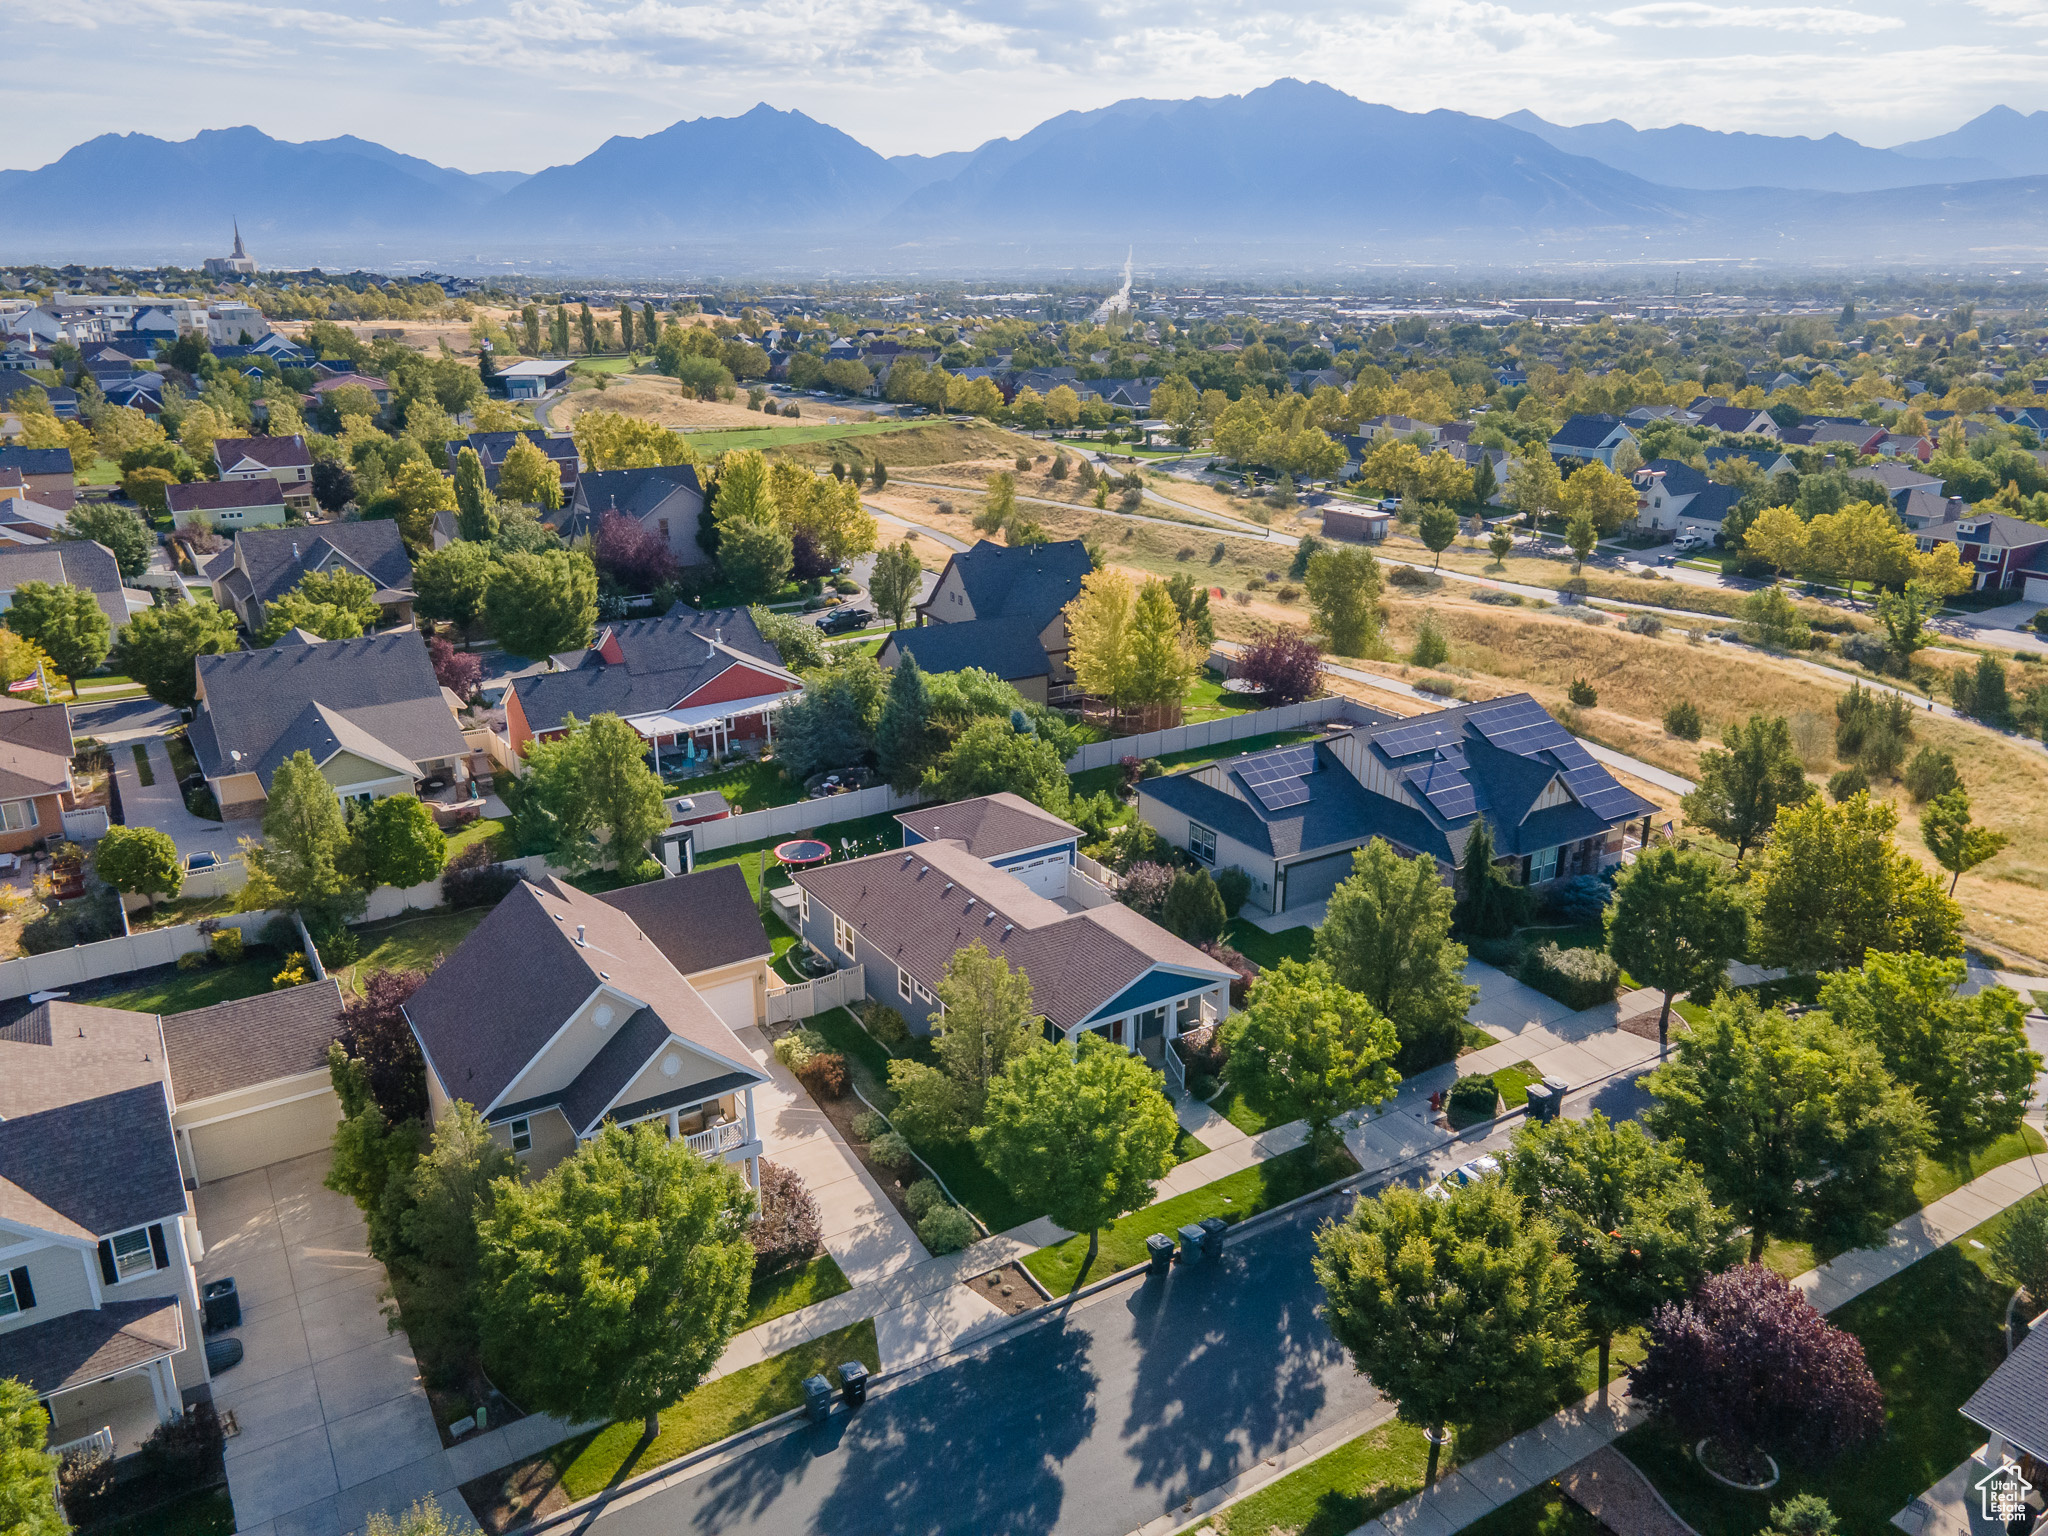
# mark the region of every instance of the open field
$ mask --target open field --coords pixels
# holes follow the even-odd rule
[[[654,373],[614,373],[605,389],[583,389],[558,402],[550,412],[552,422],[564,430],[585,410],[609,410],[647,418],[681,430],[761,428],[780,423],[782,418],[765,418],[760,412],[747,410],[743,396],[732,402],[684,399],[677,381]],[[836,416],[842,423],[873,420],[872,413],[850,405],[804,400],[804,415],[791,424],[822,424],[824,416]]]

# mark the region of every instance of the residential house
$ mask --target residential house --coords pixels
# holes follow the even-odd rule
[[[236,532],[232,546],[204,565],[217,605],[233,612],[251,632],[261,629],[267,605],[298,586],[307,573],[347,570],[367,577],[373,584],[383,626],[412,624],[412,567],[395,520],[377,520],[325,523],[305,528],[247,529]]]
[[[589,472],[576,477],[573,494],[560,509],[544,514],[544,521],[557,528],[566,540],[590,536],[607,513],[622,514],[662,539],[680,566],[708,565],[712,559],[698,540],[707,501],[694,465],[674,465]]]
[[[219,438],[213,444],[213,457],[220,481],[271,479],[282,490],[285,505],[307,513],[314,507],[311,474],[313,460],[301,434],[277,437]]]
[[[735,741],[772,740],[772,713],[801,695],[802,680],[781,665],[778,653],[762,638],[748,608],[697,612],[679,605],[664,616],[603,625],[587,650],[553,658],[553,670],[514,678],[504,696],[506,758],[517,761],[531,742],[561,735],[571,715],[582,721],[602,712],[620,715],[650,743],[658,767],[661,749],[696,741],[699,751],[726,752]]]
[[[1252,878],[1251,907],[1273,913],[1299,911],[1324,901],[1350,871],[1352,851],[1379,837],[1407,856],[1428,853],[1449,881],[1461,863],[1470,829],[1483,814],[1493,834],[1497,861],[1525,886],[1600,871],[1621,859],[1624,825],[1654,812],[1652,803],[1624,787],[1530,696],[1521,694],[1408,719],[1388,718],[1310,743],[1258,752],[1143,782],[1139,790],[1139,816],[1169,841],[1211,869],[1241,868]]]
[[[1968,509],[1955,519],[1913,529],[1916,545],[1925,553],[1941,543],[1954,544],[1962,565],[1975,570],[1975,589],[2022,588],[2018,595],[2029,601],[2048,602],[2048,526],[1981,509]]]
[[[287,518],[286,491],[277,481],[267,477],[171,484],[165,488],[167,508],[177,527],[195,520],[226,533],[249,527],[283,525]]]
[[[63,813],[75,805],[75,788],[71,770],[73,740],[67,705],[61,703],[35,704],[13,697],[0,697],[0,852],[17,853],[44,841],[63,838]]]
[[[567,360],[527,359],[498,369],[495,376],[509,398],[535,398],[562,387],[572,364]]]
[[[796,872],[797,927],[808,948],[838,964],[862,968],[867,997],[897,1009],[917,1034],[929,1033],[943,1012],[936,993],[954,953],[978,943],[1028,976],[1047,1039],[1070,1040],[1091,1032],[1164,1066],[1168,1039],[1228,1015],[1229,969],[1114,899],[1077,866],[1078,829],[1014,796],[1002,795],[904,813],[904,848]]]
[[[766,1025],[768,989],[781,983],[771,979],[772,946],[740,866],[730,864],[606,892],[598,898],[626,914],[722,1020],[733,1030]],[[696,800],[722,799],[713,792]],[[693,809],[709,812],[702,803]]]
[[[931,667],[926,670],[950,670],[962,666],[981,666],[1000,674],[1019,671],[1019,663],[1007,653],[1028,633],[1045,655],[1045,671],[1012,679],[1022,695],[1039,702],[1059,702],[1074,693],[1065,611],[1092,566],[1080,539],[1013,548],[981,540],[968,550],[952,554],[927,600],[917,607],[920,628],[943,626],[967,631],[938,642],[932,657],[952,660],[953,667]],[[909,649],[925,667],[924,653],[915,648],[932,642],[912,638],[907,648],[901,631],[886,643],[877,659],[887,668]],[[1036,662],[1036,652],[1026,651],[1027,659]]]
[[[1899,493],[1891,499],[1906,528],[1916,530],[1935,524],[1961,520],[1968,512],[1968,504],[1959,497],[1946,497],[1937,491],[1915,488]]]
[[[1939,477],[1903,462],[1886,462],[1847,470],[1849,479],[1870,482],[1882,487],[1889,498],[1896,498],[1915,489],[1941,494],[1945,482]]]
[[[1548,443],[1553,458],[1597,461],[1612,470],[1615,451],[1623,441],[1635,442],[1634,434],[1620,416],[1606,414],[1579,414],[1569,419]]]
[[[1928,437],[1918,434],[1885,432],[1869,451],[1880,456],[1902,458],[1910,457],[1924,464],[1931,459],[1934,445]]]
[[[1874,454],[1888,435],[1883,428],[1866,423],[1859,422],[1853,425],[1829,423],[1816,426],[1808,440],[1810,446],[1849,452],[1857,456]]]
[[[477,452],[488,488],[495,491],[504,456],[522,439],[529,441],[558,466],[565,500],[573,498],[578,482],[580,459],[573,437],[564,433],[552,433],[537,429],[493,432],[474,432],[461,442],[451,442],[446,446],[447,470],[452,475],[455,471],[461,450],[466,447]]]
[[[15,589],[28,582],[72,585],[92,593],[116,633],[127,623],[132,612],[152,606],[153,599],[146,593],[124,588],[115,556],[100,543],[85,540],[63,540],[30,547],[0,547],[0,613],[10,607]]]
[[[109,404],[135,409],[153,417],[162,413],[162,393],[165,381],[163,374],[143,371],[104,383],[101,388]]]
[[[1690,529],[1712,536],[1717,535],[1726,516],[1741,498],[1741,492],[1730,486],[1715,484],[1704,474],[1679,460],[1660,458],[1649,461],[1633,476],[1639,503],[1637,526],[1676,533]]]
[[[58,385],[44,385],[22,372],[0,373],[0,410],[18,414],[19,410],[13,398],[16,394],[30,390],[41,390],[48,402],[51,414],[60,420],[77,420],[79,411],[77,390]]]
[[[1780,437],[1780,430],[1774,419],[1766,412],[1758,409],[1722,404],[1715,404],[1694,412],[1696,423],[1716,431],[1738,435],[1751,435],[1775,438]]]
[[[1972,1491],[1983,1491],[1982,1505],[1991,1504],[1987,1484],[2000,1477],[2021,1477],[2028,1488],[2048,1483],[2043,1469],[2048,1467],[2048,1327],[2038,1315],[1982,1385],[1961,1406],[1959,1414],[1989,1437],[1969,1463]],[[1989,1519],[1981,1528],[1974,1517],[1968,1519],[1971,1528],[1998,1529]],[[1980,1465],[1989,1476],[1979,1479],[1976,1475]]]
[[[0,547],[41,547],[56,539],[58,530],[68,519],[68,513],[27,498],[17,471],[0,470]],[[8,476],[14,476],[15,484],[10,485]]]
[[[468,749],[418,634],[406,631],[331,642],[295,630],[277,646],[196,658],[198,700],[189,740],[224,817],[234,819],[261,817],[277,767],[300,751],[308,751],[340,799],[366,805],[377,797],[417,793],[422,780],[439,779],[466,795]]]
[[[1772,476],[1795,467],[1787,455],[1776,449],[1715,445],[1704,448],[1703,455],[1709,472],[1718,464],[1734,458],[1746,458],[1766,475]]]
[[[533,1175],[541,1174],[610,1124],[654,1124],[708,1158],[744,1165],[748,1181],[758,1187],[761,1144],[755,1121],[753,1087],[769,1080],[746,1044],[627,910],[550,877],[515,887],[408,1000],[403,1009],[426,1062],[430,1114],[437,1122],[457,1100],[471,1104]]]
[[[316,406],[324,403],[327,396],[336,390],[349,387],[359,387],[369,391],[380,411],[390,404],[391,390],[388,381],[352,371],[330,373],[316,379],[311,389],[310,403]]]
[[[1403,439],[1421,435],[1432,447],[1438,440],[1442,432],[1436,424],[1399,414],[1387,414],[1366,419],[1360,423],[1358,435],[1372,442],[1388,439]]]
[[[15,469],[23,476],[29,498],[68,513],[77,501],[72,457],[69,448],[42,448],[0,447],[0,470]]]
[[[271,325],[261,311],[244,302],[231,300],[215,302],[208,307],[206,328],[209,344],[252,343],[270,332]]]

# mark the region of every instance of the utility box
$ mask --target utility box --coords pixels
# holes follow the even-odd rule
[[[1175,1244],[1173,1239],[1165,1234],[1153,1233],[1145,1241],[1148,1258],[1148,1272],[1152,1275],[1164,1275],[1168,1273],[1175,1254]]]
[[[1213,1260],[1221,1257],[1223,1247],[1223,1240],[1229,1224],[1219,1216],[1212,1216],[1199,1223],[1203,1233],[1202,1246],[1204,1257]]]
[[[843,1363],[838,1369],[841,1382],[841,1397],[850,1409],[856,1409],[866,1401],[869,1373],[864,1364],[858,1361]]]
[[[831,1383],[822,1375],[814,1375],[805,1379],[802,1384],[803,1388],[805,1412],[813,1423],[822,1424],[830,1417],[833,1394]]]

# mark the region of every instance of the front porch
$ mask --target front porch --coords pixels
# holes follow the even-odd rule
[[[751,1087],[703,1101],[660,1109],[616,1122],[623,1125],[650,1124],[661,1126],[670,1141],[681,1139],[687,1148],[707,1160],[744,1164],[749,1185],[758,1188],[761,1145],[757,1130]]]
[[[1219,980],[1178,994],[1133,1005],[1121,998],[1122,1012],[1104,1014],[1060,1033],[1069,1041],[1089,1032],[1136,1054],[1164,1075],[1175,1098],[1185,1094],[1185,1070],[1177,1053],[1170,1048],[1170,1041],[1191,1030],[1221,1022],[1229,1013],[1229,982]]]
[[[176,1407],[166,1414],[164,1403],[178,1404],[181,1400],[170,1375],[169,1356],[158,1362],[98,1382],[59,1391],[45,1401],[51,1416],[49,1447],[60,1454],[95,1454],[120,1458],[136,1453],[155,1430],[179,1411]]]
[[[28,1383],[51,1413],[51,1447],[84,1450],[86,1441],[117,1457],[135,1452],[160,1423],[177,1419],[184,1407],[172,1363],[187,1347],[182,1302],[176,1296],[106,1304],[68,1313],[0,1335],[0,1374]]]

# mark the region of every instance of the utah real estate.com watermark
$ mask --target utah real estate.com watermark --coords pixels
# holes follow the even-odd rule
[[[2027,1512],[2025,1500],[2033,1485],[2026,1480],[2017,1464],[2008,1461],[1979,1480],[1975,1485],[1981,1496],[1984,1521],[2002,1524],[2023,1519]]]

